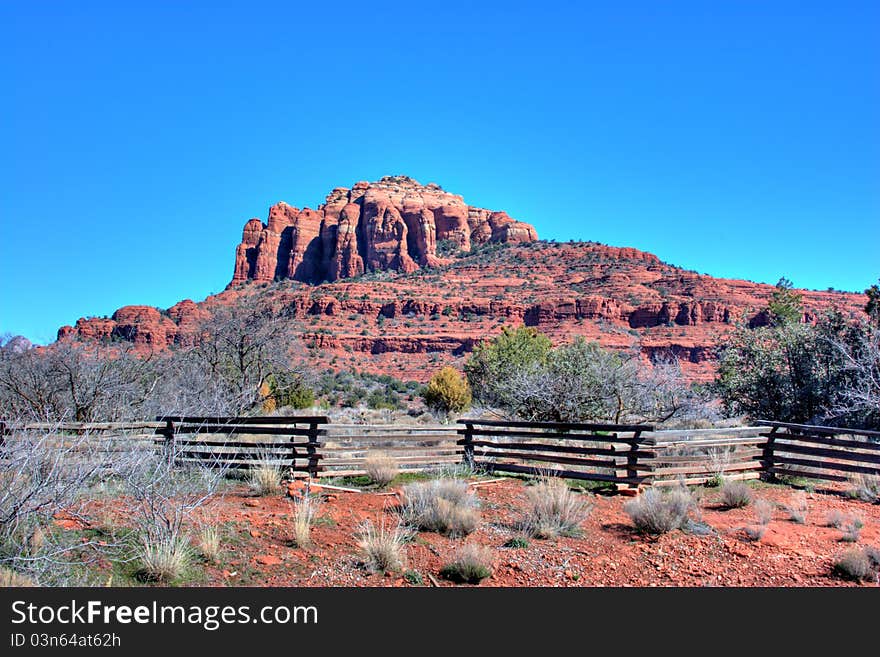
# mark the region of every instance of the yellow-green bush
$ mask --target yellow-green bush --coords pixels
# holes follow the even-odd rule
[[[432,409],[444,412],[461,412],[470,407],[472,397],[470,387],[464,376],[451,366],[445,366],[435,373],[429,382],[424,394],[424,399],[427,405]]]

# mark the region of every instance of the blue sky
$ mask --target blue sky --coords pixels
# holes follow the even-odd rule
[[[880,3],[780,1],[536,3],[351,3],[185,3],[7,2],[0,5],[1,145],[0,330],[49,342],[60,325],[138,302],[162,307],[222,290],[232,275],[233,255],[243,223],[279,200],[315,207],[332,187],[404,173],[463,195],[469,203],[505,211],[536,226],[542,238],[591,240],[646,249],[674,264],[714,275],[774,283],[783,274],[801,287],[863,290],[880,276]]]

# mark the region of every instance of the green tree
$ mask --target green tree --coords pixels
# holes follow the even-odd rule
[[[803,298],[801,293],[794,290],[792,282],[782,276],[777,283],[768,305],[768,309],[772,324],[777,325],[799,322],[803,316]]]
[[[518,372],[544,364],[553,346],[548,337],[540,333],[535,329],[522,326],[515,329],[504,327],[501,334],[489,341],[478,344],[464,367],[465,373],[475,399],[485,404],[502,407],[506,405],[504,382]]]
[[[433,410],[445,413],[459,413],[469,408],[472,400],[471,391],[467,379],[451,366],[445,366],[433,375],[427,386],[423,395],[426,404]]]
[[[875,284],[864,291],[868,298],[865,310],[874,326],[880,327],[880,285]]]

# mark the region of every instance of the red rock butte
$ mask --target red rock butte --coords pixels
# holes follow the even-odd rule
[[[318,210],[298,210],[282,202],[271,207],[266,225],[256,218],[246,222],[242,243],[237,247],[233,280],[225,291],[198,303],[186,299],[166,310],[145,306],[126,306],[107,318],[88,318],[59,329],[58,336],[107,343],[130,342],[141,352],[197,344],[201,325],[221,305],[283,313],[294,335],[306,349],[306,359],[317,370],[359,370],[424,381],[443,364],[461,365],[478,342],[496,336],[504,326],[529,325],[548,335],[555,344],[567,343],[579,336],[613,349],[639,349],[646,360],[675,357],[691,380],[710,381],[717,369],[717,348],[739,321],[755,327],[768,323],[766,306],[775,288],[771,285],[716,278],[664,263],[654,255],[633,248],[608,246],[590,242],[552,243],[537,241],[536,229],[503,213],[473,207],[434,184],[422,185],[408,177],[396,176],[333,190]],[[833,307],[853,316],[864,315],[866,296],[856,293],[803,291],[804,322],[814,321],[820,312]]]
[[[283,201],[271,206],[266,224],[254,217],[245,224],[241,243],[237,248],[232,285],[248,280],[263,282],[288,278],[312,284],[356,277],[367,272],[392,270],[408,273],[423,267],[433,267],[445,262],[437,253],[438,243],[449,242],[462,251],[470,251],[473,244],[534,242],[539,238],[533,226],[510,218],[507,214],[467,205],[461,196],[448,193],[434,183],[423,185],[406,176],[387,176],[374,183],[358,182],[351,188],[335,188],[317,210],[294,208]]]

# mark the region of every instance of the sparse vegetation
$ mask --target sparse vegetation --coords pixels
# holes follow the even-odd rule
[[[204,525],[200,531],[198,538],[198,548],[202,556],[207,560],[215,563],[219,560],[221,549],[221,535],[220,528],[216,525]]]
[[[741,508],[750,505],[754,496],[751,488],[743,482],[733,481],[727,481],[722,484],[721,489],[721,504],[728,509]]]
[[[627,502],[624,506],[624,510],[628,514],[639,531],[652,534],[660,534],[684,527],[689,518],[689,514],[695,505],[693,495],[685,487],[675,487],[665,492],[659,488],[650,488],[634,499]]]
[[[871,557],[865,549],[851,548],[839,555],[835,560],[833,566],[833,571],[843,578],[858,581],[865,581],[870,579],[875,575],[874,571],[875,565]]]
[[[401,516],[404,522],[419,529],[441,533],[451,536],[464,536],[475,530],[480,520],[476,497],[469,493],[465,482],[451,479],[438,479],[433,481],[412,483],[404,487],[403,492],[404,501],[401,508]]]
[[[358,529],[357,540],[364,562],[368,569],[375,572],[397,572],[402,570],[406,565],[405,545],[409,537],[403,526],[399,523],[391,528],[386,527],[384,520],[377,525],[368,519]]]
[[[311,529],[320,505],[318,498],[309,495],[305,495],[293,503],[294,508],[292,520],[294,539],[296,546],[301,548],[308,547],[312,544],[311,535]]]
[[[494,556],[491,549],[474,543],[467,543],[456,551],[452,560],[442,568],[441,575],[445,578],[457,583],[478,584],[492,574]]]
[[[192,551],[184,535],[164,537],[154,542],[147,537],[141,537],[141,543],[137,546],[138,570],[138,577],[145,581],[168,583],[172,582],[183,576],[192,561]]]
[[[396,460],[392,456],[385,452],[377,451],[372,451],[367,453],[364,463],[364,468],[368,476],[372,482],[381,486],[385,486],[395,479],[399,472]]]
[[[590,514],[592,506],[582,495],[573,493],[563,480],[548,477],[542,479],[534,486],[527,489],[527,508],[520,522],[523,533],[536,538],[554,538],[560,536],[578,536],[581,532],[581,524]]]
[[[847,492],[851,497],[872,503],[876,503],[880,502],[880,476],[872,475],[860,474],[850,478],[850,488]]]
[[[790,502],[783,506],[789,517],[789,519],[798,524],[805,524],[807,515],[809,508],[809,504],[806,493],[802,491],[798,491],[791,495]]]
[[[268,463],[264,463],[250,469],[248,475],[248,482],[251,489],[257,494],[261,496],[273,495],[278,493],[279,487],[281,483],[281,470],[278,466]]]

